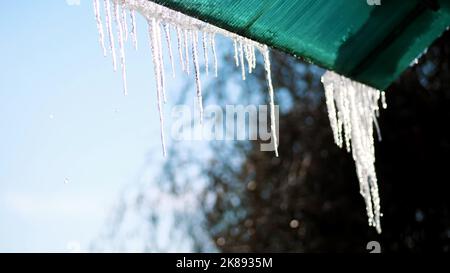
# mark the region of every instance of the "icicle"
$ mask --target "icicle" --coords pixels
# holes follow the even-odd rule
[[[252,46],[252,60],[253,62],[252,69],[255,69],[256,67],[256,57],[255,48],[256,47]]]
[[[169,56],[171,64],[172,72],[172,77],[175,78],[175,68],[173,54],[171,42],[171,37],[170,28],[168,24],[163,24],[163,27],[165,35],[168,48],[169,52]]]
[[[198,57],[198,51],[197,53],[198,47],[198,34],[196,31],[192,31],[194,32],[191,32],[192,45],[193,63],[194,63],[195,75],[197,90],[197,95],[199,107],[200,115],[200,123],[203,123],[203,111],[202,94],[202,90],[200,77],[200,73]]]
[[[242,79],[245,80],[246,80],[246,71],[244,59],[243,44],[241,40],[239,43],[239,53],[241,68]]]
[[[235,39],[233,40],[234,50],[234,57],[236,66],[238,67],[239,65],[238,51],[237,40]]]
[[[213,51],[214,62],[215,76],[216,77],[218,77],[218,63],[216,51],[215,40],[215,34],[213,33],[211,33],[210,39],[212,51]]]
[[[182,33],[179,27],[177,25],[176,30],[177,36],[177,40],[179,56],[180,61],[182,70],[185,71],[185,64],[183,56],[183,48]]]
[[[365,200],[369,225],[374,226],[380,234],[381,233],[380,212],[380,203],[375,166],[374,127],[381,140],[381,135],[377,121],[377,114],[379,110],[379,101],[381,97],[383,108],[385,108],[384,93],[367,86],[350,80],[333,72],[328,72],[321,78],[325,88],[326,103],[331,126],[336,144],[342,148],[342,134],[344,134],[347,150],[352,152],[352,155],[355,162],[357,174],[360,186],[360,191]]]
[[[334,98],[333,94],[334,90],[334,88],[333,84],[327,83],[328,84],[324,84],[326,103],[328,111],[328,115],[332,129],[334,140],[336,144],[340,147],[342,147],[342,140],[339,126],[337,116]]]
[[[386,100],[385,91],[381,91],[381,97],[382,107],[383,109],[387,109],[387,105]]]
[[[251,51],[252,51],[251,47],[252,46],[247,43],[245,43],[244,46],[244,50],[245,56],[248,66],[248,73],[251,74],[252,72],[252,68],[253,64],[252,57],[253,57]]]
[[[132,24],[131,30],[131,34],[133,42],[133,45],[136,51],[138,49],[137,34],[136,21],[135,12],[133,9],[131,12],[130,10],[131,26]]]
[[[128,24],[127,20],[126,11],[123,0],[121,4],[122,18],[122,27],[124,34],[124,40],[127,41],[128,41],[128,34],[129,36],[128,29]]]
[[[185,57],[185,66],[186,72],[189,76],[190,73],[189,60],[189,52],[188,39],[189,34],[187,29],[185,29],[183,33],[184,37],[184,41]]]
[[[157,38],[156,23],[156,19],[152,19],[149,23],[149,33],[151,45],[152,56],[156,83],[157,91],[161,96],[162,97],[162,89],[161,78],[160,74],[163,72],[159,70],[161,68],[160,64],[159,51],[158,47]]]
[[[105,10],[106,14],[106,18],[107,32],[109,37],[110,47],[111,55],[112,53],[113,67],[114,71],[118,70],[117,69],[116,55],[115,50],[115,46],[114,37],[112,29],[112,20],[111,9],[109,0],[104,0]]]
[[[158,50],[157,34],[156,27],[157,26],[156,19],[152,19],[151,26],[149,21],[149,35],[153,61],[155,75],[155,79],[157,82],[157,102],[160,120],[160,129],[161,143],[164,157],[166,154],[165,139],[164,132],[164,118],[162,100],[162,95],[163,91],[162,90],[161,79],[160,74],[163,72],[159,70],[161,68]]]
[[[375,127],[378,138],[379,143],[380,142],[382,141],[382,137],[381,132],[377,119],[376,115],[374,114],[373,120],[374,126]]]
[[[207,33],[204,32],[202,35],[202,41],[204,57],[205,66],[205,70],[207,77],[209,74],[209,65],[208,50],[207,43],[208,45],[207,37]]]
[[[158,48],[157,52],[159,60],[158,65],[159,63],[160,69],[159,67],[160,73],[160,77],[161,85],[162,95],[164,103],[168,102],[167,101],[166,93],[165,88],[165,82],[164,63],[163,56],[162,41],[161,30],[159,21],[156,21],[156,28],[153,30],[156,31],[157,39],[157,48]]]
[[[123,26],[123,25],[120,14],[119,6],[118,2],[114,2],[114,12],[116,24],[117,26],[118,36],[120,55],[122,72],[124,95],[128,95],[127,86],[126,63],[126,61],[124,47]]]
[[[117,24],[118,38],[124,85],[124,92],[127,93],[126,80],[126,66],[124,48],[124,42],[127,38],[128,32],[126,9],[130,9],[131,25],[131,33],[133,45],[137,50],[137,36],[135,11],[141,13],[149,23],[149,34],[153,60],[161,128],[161,137],[164,155],[166,153],[164,131],[163,101],[166,102],[164,64],[162,34],[167,42],[173,76],[175,69],[174,58],[172,48],[170,29],[172,26],[176,31],[179,57],[182,69],[190,75],[190,44],[194,68],[197,91],[197,97],[200,107],[201,120],[203,115],[201,79],[200,75],[198,45],[199,41],[198,32],[202,32],[202,42],[206,73],[209,74],[209,47],[213,53],[215,77],[218,77],[218,63],[215,40],[215,34],[221,34],[234,42],[234,57],[237,66],[241,65],[243,79],[246,78],[245,60],[247,61],[249,74],[255,69],[256,63],[255,47],[263,54],[269,88],[271,116],[271,126],[275,147],[275,152],[278,157],[278,141],[276,133],[275,108],[272,82],[270,75],[270,64],[268,48],[261,44],[175,11],[147,0],[104,0],[105,16],[105,23],[110,44],[109,45],[112,55],[114,70],[117,71],[116,48],[112,25],[111,3],[114,3],[114,16]],[[98,5],[98,0],[93,1],[100,43],[104,40],[104,35]]]
[[[274,144],[274,148],[276,157],[278,157],[278,140],[276,128],[275,108],[274,97],[274,93],[272,81],[271,76],[271,68],[270,61],[269,50],[267,46],[264,46],[262,50],[263,57],[264,59],[264,63],[266,74],[266,78],[268,85],[269,92],[270,108],[271,133]]]
[[[344,135],[345,145],[347,152],[351,152],[351,147],[350,143],[351,139],[351,129],[352,125],[350,121],[350,113],[349,102],[348,89],[343,86],[344,84],[339,77],[336,81],[337,88],[340,88],[341,92],[335,93],[336,99],[336,105],[338,109],[338,122],[340,131],[343,131]]]
[[[96,20],[97,27],[99,34],[99,42],[101,46],[103,53],[104,57],[105,56],[107,55],[104,40],[104,34],[101,16],[100,13],[100,9],[99,0],[93,0],[94,11]]]

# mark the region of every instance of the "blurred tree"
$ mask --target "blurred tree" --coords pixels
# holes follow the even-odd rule
[[[273,57],[273,77],[279,105],[288,102],[292,106],[280,115],[280,158],[274,158],[272,154],[259,151],[259,144],[255,142],[237,147],[245,156],[244,162],[234,167],[220,145],[214,151],[219,155],[205,170],[205,175],[208,179],[208,190],[217,194],[212,206],[205,206],[206,227],[220,251],[282,252],[365,251],[366,243],[372,240],[379,240],[384,251],[450,251],[450,221],[449,214],[450,174],[447,169],[450,165],[450,33],[448,32],[433,44],[417,65],[406,71],[402,77],[387,90],[388,109],[382,113],[380,122],[384,139],[382,143],[377,144],[377,166],[384,214],[383,221],[384,232],[380,236],[367,226],[363,200],[360,196],[353,162],[349,154],[337,149],[333,143],[323,99],[319,71],[312,66],[302,63],[289,56],[275,53]],[[260,87],[264,87],[264,78],[260,71],[257,75]]]
[[[271,152],[261,152],[259,142],[210,142],[211,154],[198,159],[198,153],[190,152],[185,143],[173,144],[160,180],[161,188],[175,196],[185,194],[195,187],[199,204],[195,214],[178,213],[175,228],[191,233],[196,251],[211,251],[211,241],[219,251],[228,252],[240,251],[249,252],[367,252],[366,245],[371,240],[379,241],[384,252],[407,251],[421,251],[450,252],[450,174],[448,170],[450,163],[450,31],[433,44],[416,65],[408,70],[387,91],[388,110],[382,111],[380,121],[383,141],[376,144],[377,166],[383,215],[382,222],[383,232],[380,236],[368,225],[363,198],[359,194],[359,187],[351,154],[337,148],[333,142],[320,81],[323,70],[284,54],[274,52],[272,56],[273,76],[277,102],[280,106],[280,158],[275,158]],[[211,83],[205,96],[205,101],[229,104],[234,100],[240,104],[258,104],[266,100],[266,84],[262,65],[258,65],[255,75],[237,85],[232,85],[240,76],[240,69],[234,69],[232,56],[225,56],[219,79]],[[237,86],[242,86],[241,92],[234,92]],[[145,199],[145,195],[139,195],[140,200]]]
[[[204,210],[206,228],[220,250],[227,252],[237,251],[268,252],[350,251],[357,247],[364,252],[368,234],[374,233],[367,225],[363,200],[359,195],[358,185],[351,156],[335,147],[323,98],[323,92],[320,78],[322,71],[314,66],[304,63],[284,54],[274,53],[272,59],[274,84],[277,91],[277,98],[282,110],[280,114],[280,158],[275,158],[273,153],[261,152],[259,142],[238,143],[230,151],[224,150],[221,144],[212,144],[216,156],[204,170],[205,175],[208,179],[207,188],[215,197],[212,205],[204,204]],[[260,89],[260,96],[265,97],[265,79],[262,71],[257,71],[256,76],[258,88],[252,88],[245,92],[253,92]],[[230,160],[230,153],[241,154],[244,159],[238,164]]]
[[[378,157],[377,165],[379,176],[381,181],[384,213],[384,231],[381,237],[382,243],[386,251],[413,251],[417,252],[434,251],[450,252],[450,183],[450,174],[447,169],[450,163],[450,33],[448,30],[443,36],[434,43],[420,60],[419,64],[406,71],[403,75],[388,91],[389,107],[382,117],[382,123],[384,134],[383,142],[378,145],[377,153]]]

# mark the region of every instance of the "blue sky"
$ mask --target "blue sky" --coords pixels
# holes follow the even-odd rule
[[[113,72],[111,58],[104,58],[99,45],[91,1],[81,0],[79,6],[71,6],[64,0],[42,1],[20,0],[0,2],[0,31],[2,38],[0,45],[0,214],[0,251],[65,251],[76,241],[84,250],[104,227],[105,221],[122,190],[133,182],[140,168],[150,159],[155,173],[163,159],[160,147],[158,115],[156,105],[151,56],[147,46],[147,35],[141,18],[139,27],[140,50],[134,52],[130,42],[127,46],[129,95],[124,98],[120,74]],[[181,80],[172,81],[168,89],[175,90],[182,84]]]

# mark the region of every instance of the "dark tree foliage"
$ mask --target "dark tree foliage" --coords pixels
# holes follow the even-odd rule
[[[377,167],[382,207],[382,234],[378,235],[374,229],[368,226],[363,198],[359,193],[359,187],[354,164],[350,154],[336,147],[333,141],[326,110],[320,77],[323,71],[287,55],[275,52],[272,56],[273,76],[277,102],[280,106],[280,158],[275,158],[271,152],[261,152],[258,142],[237,142],[233,145],[224,145],[220,141],[210,143],[215,156],[206,163],[198,160],[190,160],[190,156],[175,150],[170,154],[164,176],[173,183],[171,190],[175,193],[180,192],[187,183],[195,183],[195,179],[187,178],[180,170],[190,165],[199,166],[206,185],[202,199],[201,220],[195,219],[187,229],[191,231],[199,251],[203,250],[202,243],[204,236],[196,236],[196,230],[203,229],[221,252],[367,252],[366,246],[369,241],[379,241],[384,252],[406,251],[411,252],[450,252],[450,187],[450,31],[432,45],[417,65],[405,72],[399,80],[386,90],[388,109],[381,112],[379,123],[382,131],[383,141],[376,144]],[[263,70],[258,69],[253,77],[247,80],[243,93],[249,103],[258,103],[258,98],[266,98],[266,85]],[[227,82],[222,80],[209,88],[215,92],[206,95],[226,102]],[[222,69],[222,79],[232,79],[239,76],[240,71],[231,69],[232,59]],[[180,176],[187,182],[179,183]]]
[[[323,101],[323,92],[320,80],[321,71],[312,65],[306,64],[284,54],[275,53],[272,57],[273,69],[273,79],[279,103],[282,109],[284,103],[292,106],[280,113],[280,158],[275,158],[273,153],[261,152],[259,142],[251,142],[246,146],[236,148],[246,157],[239,166],[233,166],[226,157],[220,157],[207,167],[205,173],[209,180],[209,188],[218,194],[213,206],[205,211],[207,229],[221,251],[229,252],[235,251],[268,252],[350,251],[356,249],[364,251],[368,236],[374,232],[367,226],[364,203],[360,195],[353,162],[350,155],[340,150],[334,145],[325,105]],[[263,93],[265,80],[262,74],[258,78]]]
[[[450,32],[447,32],[433,44],[418,65],[406,71],[400,79],[388,89],[389,107],[382,117],[381,123],[384,131],[384,141],[377,146],[377,166],[381,184],[381,194],[383,202],[384,217],[383,221],[384,231],[380,239],[386,251],[400,251],[429,252],[450,251],[450,175],[449,171],[450,161]]]
[[[353,162],[350,155],[336,147],[333,142],[323,98],[323,92],[317,70],[283,54],[273,55],[274,84],[278,94],[278,104],[289,102],[292,106],[280,115],[280,157],[275,159],[271,153],[259,152],[259,142],[237,148],[244,151],[245,159],[238,167],[233,166],[226,157],[219,157],[206,168],[205,173],[208,178],[210,190],[218,193],[214,205],[205,210],[207,229],[221,251],[280,252],[364,252],[368,241],[376,240],[380,242],[384,252],[403,251],[449,251],[450,241],[450,171],[450,33],[447,33],[433,44],[417,65],[405,72],[403,76],[387,90],[388,109],[382,112],[380,122],[384,141],[376,145],[377,166],[384,215],[382,219],[383,233],[379,235],[367,225],[363,199],[360,195]],[[262,87],[265,79],[260,75],[259,79]]]

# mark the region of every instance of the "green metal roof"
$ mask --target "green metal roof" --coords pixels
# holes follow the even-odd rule
[[[311,62],[377,88],[385,89],[409,66],[411,62],[431,44],[435,39],[441,35],[450,24],[450,0],[381,0],[381,5],[369,5],[377,0],[152,0],[152,1],[197,18],[222,28],[252,39],[293,55],[303,58]]]

